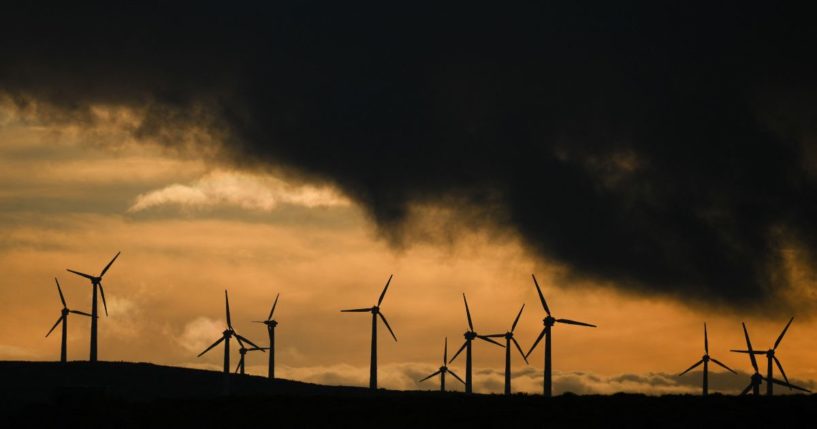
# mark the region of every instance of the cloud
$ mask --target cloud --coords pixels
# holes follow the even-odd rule
[[[189,185],[175,184],[139,195],[128,211],[137,212],[165,205],[173,205],[189,209],[201,209],[222,205],[239,207],[246,210],[272,211],[282,204],[298,205],[308,208],[346,206],[350,203],[329,187],[320,187],[309,185],[291,185],[278,178],[234,171],[215,170],[211,172]]]
[[[181,334],[178,339],[180,345],[190,352],[198,354],[221,337],[225,324],[224,320],[219,320],[206,317],[199,317],[187,323],[184,327]]]
[[[33,105],[50,120],[92,124],[125,106],[138,114],[123,121],[134,136],[184,147],[209,138],[222,143],[225,164],[284,167],[321,183],[330,182],[366,209],[385,237],[396,243],[412,241],[410,229],[403,228],[416,204],[451,206],[482,215],[481,227],[507,229],[520,236],[534,255],[570,267],[572,276],[608,282],[629,290],[751,310],[786,311],[800,302],[779,292],[795,281],[785,272],[783,253],[796,244],[808,266],[814,266],[817,249],[815,153],[810,144],[816,135],[814,112],[817,63],[804,53],[817,42],[806,12],[783,8],[747,7],[709,6],[705,15],[696,5],[618,7],[599,1],[588,7],[566,3],[513,7],[422,7],[402,8],[387,4],[360,9],[330,2],[299,2],[280,7],[260,5],[225,12],[222,4],[199,4],[191,20],[189,8],[166,6],[161,16],[137,7],[127,14],[90,7],[63,6],[46,15],[27,4],[4,12],[9,21],[0,30],[0,49],[5,54],[0,87],[23,111]],[[177,184],[144,196],[133,205],[135,211],[168,203],[197,207],[218,203],[266,211],[280,203],[305,204],[323,197],[291,197],[241,181],[254,192],[244,192],[228,183]]]

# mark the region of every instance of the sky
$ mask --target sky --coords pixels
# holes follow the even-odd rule
[[[715,390],[737,392],[748,382],[749,360],[728,350],[744,346],[740,321],[746,322],[756,348],[768,347],[792,315],[795,319],[778,352],[789,377],[805,387],[815,387],[815,291],[816,205],[813,60],[802,52],[810,39],[799,28],[798,14],[785,10],[661,10],[547,5],[533,11],[499,10],[351,9],[309,2],[272,9],[223,10],[207,2],[195,10],[129,11],[21,8],[0,32],[0,220],[0,324],[0,359],[50,360],[58,357],[59,338],[43,336],[60,314],[54,276],[60,279],[70,308],[89,311],[90,286],[64,269],[96,273],[120,250],[122,254],[104,281],[110,314],[100,322],[100,358],[219,369],[220,353],[195,357],[224,330],[223,290],[229,290],[236,330],[259,344],[267,341],[264,327],[250,322],[264,317],[278,292],[278,372],[281,377],[332,384],[368,385],[369,322],[365,314],[340,314],[339,309],[373,306],[390,273],[395,276],[382,307],[400,341],[379,333],[380,385],[398,389],[434,389],[435,381],[416,382],[439,367],[445,337],[451,354],[460,346],[466,323],[461,294],[467,294],[477,332],[504,333],[525,303],[516,335],[526,352],[541,330],[543,314],[530,275],[535,272],[555,316],[598,324],[596,329],[559,325],[554,332],[554,391],[674,393],[699,391],[700,373],[675,378],[703,354],[703,322],[708,324],[712,356],[743,373],[714,377]],[[504,352],[494,345],[475,345],[475,391],[501,393]],[[541,345],[527,364],[514,353],[514,390],[540,392],[543,361]],[[87,358],[89,321],[74,316],[70,323],[69,359]],[[249,355],[248,372],[265,374],[265,356]],[[462,376],[465,364],[458,359],[451,367]]]

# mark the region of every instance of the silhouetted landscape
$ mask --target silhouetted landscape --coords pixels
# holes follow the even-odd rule
[[[620,427],[669,427],[734,426],[803,425],[817,415],[814,396],[800,395],[765,397],[711,395],[707,397],[684,395],[660,397],[634,394],[596,395],[580,396],[569,394],[548,398],[537,395],[467,395],[452,392],[380,390],[374,393],[363,387],[326,386],[279,379],[272,381],[262,377],[230,375],[231,394],[224,394],[224,376],[221,372],[124,362],[71,362],[65,365],[54,362],[0,362],[0,374],[5,385],[0,400],[3,421],[30,426],[139,427],[213,427],[217,425],[236,427],[247,425],[302,427],[505,427],[524,422],[541,427],[553,425]]]

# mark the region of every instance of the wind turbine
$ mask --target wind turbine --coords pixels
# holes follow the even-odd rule
[[[543,319],[544,328],[526,355],[526,359],[529,356],[544,336],[546,336],[545,343],[544,370],[544,396],[548,397],[552,396],[552,374],[551,351],[551,344],[552,328],[556,322],[566,324],[590,327],[597,327],[596,325],[567,319],[557,319],[553,317],[534,275],[532,273],[532,277],[538,293],[541,302],[544,309],[548,316]]]
[[[453,362],[464,349],[466,350],[466,370],[465,393],[469,394],[472,393],[472,341],[476,338],[489,342],[501,347],[505,347],[493,340],[489,336],[483,335],[479,335],[474,329],[466,297],[464,293],[463,294],[468,325],[469,330],[464,333],[465,341],[449,362],[449,363]]]
[[[225,290],[226,317],[227,327],[223,332],[223,336],[198,355],[197,357],[200,357],[223,341],[225,342],[224,349],[224,362],[223,371],[226,376],[230,371],[230,350],[229,345],[231,336],[235,336],[240,342],[242,341],[246,342],[256,348],[261,349],[257,345],[237,333],[233,328],[231,324],[230,310],[227,290]]]
[[[708,344],[708,337],[707,332],[706,323],[704,323],[705,333],[705,344],[704,342],[705,349],[705,353],[702,358],[702,359],[680,374],[678,375],[681,376],[700,365],[703,364],[703,385],[702,396],[708,396],[708,366],[710,360],[716,364],[733,373],[736,374],[736,372],[724,364],[713,358],[709,357]]]
[[[237,337],[240,347],[239,351],[240,355],[240,359],[235,371],[237,373],[243,375],[245,374],[245,356],[247,352],[256,351],[263,351],[270,348],[259,348],[261,347],[246,348],[241,339]]]
[[[278,322],[272,319],[274,311],[276,307],[280,293],[276,295],[276,296],[267,320],[263,321],[255,321],[255,323],[262,323],[266,325],[269,336],[269,347],[265,349],[270,350],[268,364],[268,379],[274,379],[275,353],[275,329],[278,323]]]
[[[98,276],[92,276],[84,273],[69,269],[66,270],[70,272],[86,278],[90,280],[93,288],[92,299],[92,312],[91,328],[90,351],[90,356],[89,360],[92,362],[97,362],[97,346],[98,316],[97,289],[101,295],[106,317],[108,314],[104,291],[102,284],[102,279],[104,275],[122,252],[118,252],[113,258],[104,268]]]
[[[395,341],[398,341],[388,322],[380,310],[380,305],[381,305],[393,276],[393,273],[389,278],[378,300],[376,305],[370,308],[362,308],[341,310],[341,312],[371,312],[372,316],[372,330],[371,349],[370,372],[370,389],[375,390],[377,389],[377,317],[379,316],[391,334]]]
[[[92,317],[92,315],[87,313],[75,310],[71,310],[68,308],[59,283],[55,277],[56,284],[63,307],[61,311],[61,315],[53,326],[46,335],[47,338],[61,322],[62,324],[62,332],[60,362],[64,363],[67,362],[67,331],[68,317],[69,313],[79,314],[85,316]]]
[[[527,358],[520,345],[514,337],[514,331],[525,306],[524,303],[514,321],[510,330],[504,334],[499,334],[489,335],[486,337],[504,337],[506,341],[505,349],[505,395],[511,395],[511,341],[516,347],[516,348],[527,364],[528,363]]]
[[[752,380],[750,384],[741,394],[746,394],[751,388],[754,395],[759,395],[759,387],[762,380],[766,380],[767,392],[767,396],[773,396],[773,384],[778,384],[794,389],[810,393],[810,391],[804,388],[790,384],[781,364],[775,355],[775,351],[793,320],[793,316],[787,324],[775,342],[773,347],[765,352],[753,350],[749,338],[748,332],[744,322],[743,327],[747,344],[747,350],[730,350],[733,352],[749,354],[755,372],[752,376]],[[767,367],[767,376],[763,377],[759,374],[759,370],[754,354],[766,354],[768,362]],[[773,362],[777,365],[785,381],[778,380],[773,377]]]
[[[447,337],[445,338],[444,353],[443,358],[442,365],[437,371],[418,381],[422,382],[431,378],[439,374],[440,376],[440,391],[445,393],[445,379],[446,373],[449,373],[455,378],[462,383],[465,384],[463,380],[451,370],[447,366]]]

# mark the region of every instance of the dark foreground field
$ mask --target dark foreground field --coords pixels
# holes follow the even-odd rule
[[[221,373],[146,364],[101,362],[95,366],[80,362],[64,365],[41,362],[0,362],[2,389],[0,396],[0,427],[106,427],[117,428],[140,427],[305,427],[377,427],[382,429],[432,427],[503,427],[551,427],[555,425],[570,427],[674,427],[683,428],[712,427],[813,427],[817,421],[817,396],[792,396],[768,398],[713,396],[705,399],[689,396],[652,397],[639,395],[585,396],[564,395],[546,400],[540,396],[518,395],[508,398],[497,395],[466,395],[453,393],[379,391],[376,395],[360,388],[324,386],[281,380],[272,383],[261,377],[231,376],[229,395],[224,393],[224,379]]]

